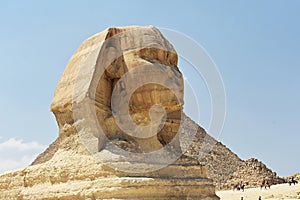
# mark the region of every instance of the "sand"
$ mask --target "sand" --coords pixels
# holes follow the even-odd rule
[[[233,190],[227,191],[218,191],[216,192],[219,197],[223,200],[240,200],[242,196],[244,200],[258,200],[258,197],[261,196],[263,200],[267,199],[270,200],[291,200],[300,199],[300,184],[289,186],[289,184],[278,184],[280,185],[275,185],[271,186],[271,189],[263,189],[257,188],[245,189],[245,191],[244,192],[240,191],[231,191]],[[296,194],[298,193],[299,195]]]

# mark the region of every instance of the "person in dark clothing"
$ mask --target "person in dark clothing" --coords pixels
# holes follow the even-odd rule
[[[265,189],[267,189],[267,186],[270,190],[271,185],[267,180],[265,183]]]
[[[261,190],[265,185],[265,180],[263,180],[261,184]]]
[[[246,184],[242,184],[240,187],[240,188],[244,193],[245,185]]]
[[[292,184],[296,185],[294,184],[298,184],[298,181],[295,180],[293,176],[292,179],[289,181],[288,182],[291,187]]]

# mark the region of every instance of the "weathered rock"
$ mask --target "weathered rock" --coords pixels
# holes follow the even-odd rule
[[[219,199],[215,194],[215,190],[212,180],[207,178],[207,169],[195,159],[181,154],[184,145],[179,143],[184,138],[184,134],[192,135],[196,126],[190,126],[192,122],[182,114],[183,96],[183,82],[181,74],[177,67],[177,55],[171,44],[166,40],[155,27],[122,27],[120,28],[111,28],[97,34],[83,42],[71,58],[57,87],[51,106],[51,110],[55,115],[59,128],[59,137],[49,148],[34,161],[33,165],[16,171],[0,175],[0,199],[36,200],[127,199],[195,199],[214,200]],[[138,88],[130,95],[129,106],[124,108],[122,100],[126,98],[126,94],[121,93],[132,86],[121,78],[131,71],[136,82],[142,81],[151,77],[153,81]],[[119,127],[119,122],[125,119],[128,114],[136,125],[148,127],[144,132],[135,132],[131,135]],[[144,156],[161,148],[165,149],[166,154],[176,158],[173,163],[168,163],[167,157],[150,154],[150,161]],[[152,128],[159,133],[142,139],[140,136],[150,136]],[[121,153],[124,151],[136,153],[131,156]],[[180,127],[182,120],[188,127]],[[110,151],[115,145],[121,149]],[[134,71],[141,66],[147,66],[141,70]],[[164,84],[169,85],[169,89],[163,88]],[[116,119],[115,112],[122,119]],[[157,103],[162,107],[152,107]],[[114,96],[113,89],[119,92]],[[103,134],[97,125],[102,127]],[[97,156],[102,159],[96,161]]]
[[[246,187],[257,187],[268,185],[272,185],[284,183],[286,181],[282,178],[278,177],[276,173],[266,167],[266,165],[256,159],[252,158],[246,160],[233,174],[231,178],[227,181],[227,185],[229,186],[233,186],[235,184],[241,183],[246,185]],[[263,184],[263,183],[267,183],[268,184]]]
[[[233,175],[241,165],[245,162],[241,159],[234,153],[224,145],[220,142],[217,141],[206,133],[206,132],[203,128],[199,127],[197,134],[193,142],[185,153],[187,155],[199,160],[200,163],[208,168],[208,174],[209,178],[213,179],[217,189],[228,189],[229,187],[227,181],[231,179]],[[206,146],[211,146],[211,148],[206,151],[203,147]],[[191,123],[195,123],[192,120]],[[182,136],[185,137],[185,135]]]
[[[241,159],[234,153],[228,148],[220,142],[217,141],[206,133],[204,129],[200,127],[190,120],[190,124],[193,124],[199,128],[193,142],[185,153],[187,155],[199,160],[200,163],[208,168],[208,177],[213,179],[217,189],[232,189],[233,185],[240,183],[246,184],[247,188],[260,186],[263,180],[267,180],[271,184],[278,184],[283,183],[283,179],[277,176],[277,174],[269,169],[261,162],[256,159],[249,159],[245,161]],[[182,137],[183,137],[182,141],[186,141],[185,137],[189,134],[183,134]],[[212,146],[208,151],[203,146]],[[187,129],[186,127],[182,129]]]
[[[57,119],[59,126],[72,122],[74,115],[74,109],[82,104],[94,104],[98,121],[105,135],[111,140],[118,139],[134,141],[144,152],[153,151],[159,149],[165,144],[170,143],[178,131],[180,123],[183,100],[183,81],[182,76],[177,67],[177,54],[172,46],[161,34],[155,27],[125,27],[123,28],[110,28],[85,41],[79,48],[72,57],[62,77],[59,82],[52,102],[51,109]],[[147,139],[143,139],[126,134],[116,122],[116,118],[112,115],[115,113],[123,120],[129,112],[134,123],[140,127],[151,124],[151,117],[148,112],[153,105],[161,105],[166,112],[167,120],[162,129],[156,136]],[[124,106],[123,101],[130,89],[128,88],[134,88],[137,82],[142,82],[151,76],[151,80],[163,83],[168,82],[173,85],[172,90],[160,84],[148,83],[150,84],[141,84],[130,97],[129,106]],[[156,120],[158,124],[161,123],[164,113],[154,112],[152,118]],[[105,144],[102,135],[98,133],[92,133],[99,138],[99,151]],[[121,79],[128,71],[135,78],[131,80]],[[148,129],[144,129],[139,131],[146,135]],[[117,94],[113,97],[113,88]],[[99,43],[104,40],[103,45]],[[145,65],[145,69],[140,67]]]
[[[209,179],[205,178],[207,170],[196,163],[192,163],[185,159],[182,163],[175,163],[158,171],[146,174],[135,174],[122,172],[114,170],[102,163],[97,162],[89,155],[85,155],[69,150],[60,149],[51,160],[45,163],[31,166],[24,169],[1,175],[0,178],[0,199],[63,199],[139,199],[143,198],[162,199],[203,199],[216,199],[216,197],[208,195],[214,193],[214,188]],[[72,140],[80,145],[77,136],[71,136]],[[119,162],[118,165],[124,165],[133,166],[125,163]],[[112,156],[108,151],[104,153]]]

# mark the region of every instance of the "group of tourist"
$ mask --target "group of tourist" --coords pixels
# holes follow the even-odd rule
[[[233,185],[233,191],[237,190],[238,191],[242,191],[244,192],[245,187],[245,183],[244,185],[241,181],[241,183],[238,183]],[[260,186],[261,190],[263,188],[267,189],[268,187],[270,190],[271,185],[269,181],[267,180],[263,180]],[[291,182],[290,184],[292,184]]]
[[[233,190],[235,190],[240,191],[240,190],[244,192],[245,186],[246,185],[241,183],[243,182],[239,183],[238,183],[233,186]],[[261,190],[264,186],[265,189],[269,188],[270,190],[271,184],[268,180],[263,180],[260,186]],[[296,185],[294,184],[298,184],[298,181],[293,178],[295,177],[293,177],[288,181],[287,181],[291,187],[292,184]],[[259,195],[258,200],[262,200],[262,197],[260,196]],[[241,200],[244,200],[244,197],[241,197]]]
[[[269,181],[267,180],[263,180],[260,187],[262,190],[263,186],[265,189],[269,188],[270,190],[271,185]]]
[[[260,197],[259,195],[258,200],[262,200],[261,195]],[[241,196],[241,200],[244,200],[243,196],[242,198]]]
[[[245,183],[244,185],[241,181],[241,183],[238,183],[233,186],[233,190],[235,190],[240,191],[240,190],[244,192],[245,187]]]

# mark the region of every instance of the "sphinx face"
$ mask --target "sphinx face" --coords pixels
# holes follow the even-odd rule
[[[177,54],[171,45],[160,33],[157,29],[153,28],[149,29],[128,30],[118,29],[115,28],[110,30],[108,36],[104,42],[98,58],[97,67],[102,74],[96,87],[95,100],[95,104],[97,111],[97,118],[106,135],[109,140],[116,140],[129,141],[137,145],[137,149],[143,152],[155,151],[173,140],[179,129],[183,104],[183,80],[182,75],[177,67]]]
[[[71,58],[57,86],[52,102],[51,107],[60,128],[69,124],[77,123],[77,131],[82,140],[88,139],[89,152],[95,153],[104,148],[107,141],[118,144],[122,143],[121,148],[133,147],[129,151],[140,152],[148,152],[155,151],[174,141],[176,149],[180,150],[179,143],[176,138],[181,122],[183,103],[183,80],[182,75],[177,67],[178,56],[173,47],[155,27],[123,27],[121,28],[111,28],[99,33],[83,42]]]

